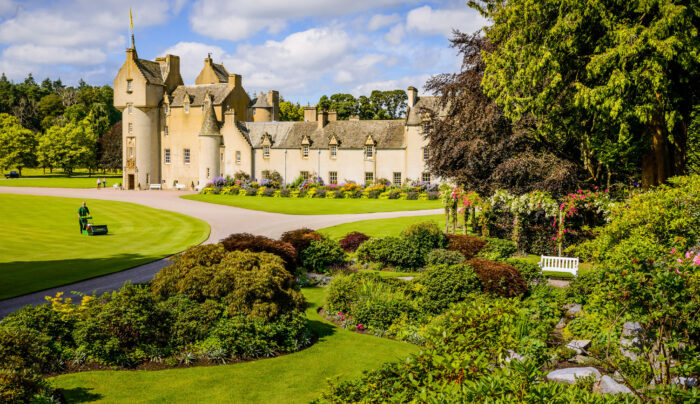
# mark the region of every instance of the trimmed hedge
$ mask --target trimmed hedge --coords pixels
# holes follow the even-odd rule
[[[454,234],[447,234],[446,236],[448,240],[448,249],[454,251],[459,251],[466,259],[470,259],[476,256],[487,245],[487,241],[479,237],[466,235]]]
[[[423,299],[422,304],[425,309],[434,314],[442,313],[450,304],[462,301],[471,293],[480,291],[482,287],[481,283],[474,270],[470,265],[459,264],[457,265],[440,265],[430,267],[423,271],[415,281],[421,286],[416,287]]]
[[[487,238],[487,245],[478,253],[478,257],[490,260],[499,260],[511,257],[518,251],[515,243],[511,241],[497,238]]]
[[[453,251],[442,249],[435,249],[428,254],[426,261],[427,266],[444,265],[455,265],[465,261],[465,257],[458,251]]]
[[[317,241],[312,241],[308,247],[303,250],[300,256],[301,265],[308,270],[312,270],[316,272],[329,272],[329,268],[342,265],[345,261],[345,254],[337,241],[326,239],[322,239]]]
[[[513,297],[523,295],[527,290],[527,283],[517,268],[503,262],[493,261],[481,258],[474,258],[466,262],[473,267],[483,286],[484,293],[485,292],[504,297]]]
[[[356,252],[359,262],[364,263],[377,263],[385,267],[392,267],[406,269],[414,269],[424,267],[424,252],[417,248],[411,241],[404,238],[394,237],[386,237],[384,238],[372,238],[361,245]]]

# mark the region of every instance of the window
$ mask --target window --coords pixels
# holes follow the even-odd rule
[[[430,183],[431,179],[431,176],[429,172],[423,172],[421,178],[423,182]]]
[[[240,151],[236,151],[235,155],[236,157],[236,164],[241,164],[241,153]]]
[[[302,145],[302,154],[303,158],[308,158],[309,156],[309,147],[308,145],[304,145],[303,147]]]
[[[374,151],[374,146],[370,146],[372,145],[368,146],[365,146],[365,159],[373,159]]]
[[[263,149],[263,157],[265,158],[269,158],[270,156],[270,146],[264,146]]]
[[[129,122],[131,123],[128,123],[128,133],[133,133],[133,123]]]
[[[331,145],[330,148],[330,157],[334,159],[337,157],[337,146],[335,145]]]
[[[128,110],[128,114],[132,114],[133,112],[133,104],[128,104],[127,108]]]
[[[369,185],[373,183],[374,181],[374,173],[372,172],[365,172],[365,185]]]
[[[394,172],[393,175],[393,185],[399,187],[401,186],[402,182],[402,176],[401,172]]]
[[[223,163],[224,159],[224,152],[220,152],[220,159]]]
[[[189,103],[185,103],[184,106],[184,111],[185,113],[189,113]]]
[[[166,149],[168,148],[164,149],[164,163],[166,164],[170,164],[171,162],[171,156],[170,149]]]
[[[128,158],[133,158],[134,156],[134,152],[133,147],[128,147],[127,154],[128,154]]]
[[[429,156],[429,149],[426,147],[424,147],[423,150],[423,159],[424,161],[428,160]]]
[[[210,169],[211,168],[207,167],[206,172],[206,178],[210,178]]]
[[[204,105],[201,106],[201,111],[204,112]]]
[[[132,80],[128,79],[130,80],[127,80],[127,92],[132,92]]]
[[[165,136],[169,136],[169,130],[168,126],[164,126],[164,134]]]
[[[190,164],[190,149],[184,149],[183,156],[184,154],[184,164]]]
[[[308,180],[309,178],[309,172],[307,171],[301,171],[300,174],[304,181]]]
[[[332,184],[337,184],[337,173],[336,171],[332,171],[330,172],[329,173],[329,183]]]
[[[169,106],[170,105],[166,104],[164,106],[164,113],[167,115],[169,112]]]

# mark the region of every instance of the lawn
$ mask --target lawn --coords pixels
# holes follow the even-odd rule
[[[169,256],[206,240],[209,234],[209,226],[203,221],[184,215],[129,203],[95,200],[86,201],[95,219],[95,224],[108,224],[109,234],[102,236],[84,236],[79,233],[77,212],[81,199],[0,194],[0,205],[3,211],[0,246],[0,300],[122,270]]]
[[[59,376],[52,380],[52,385],[64,389],[69,402],[138,403],[190,402],[213,403],[307,403],[326,389],[326,380],[347,380],[361,375],[362,371],[376,368],[385,362],[402,358],[418,350],[417,346],[388,339],[360,334],[335,327],[324,320],[316,311],[323,301],[324,288],[309,288],[302,290],[310,304],[307,314],[313,328],[321,337],[313,346],[299,352],[275,358],[235,364],[209,367],[196,367],[158,371],[104,371],[77,373]]]
[[[246,209],[297,215],[316,215],[339,214],[367,213],[380,212],[421,210],[442,208],[441,200],[399,200],[377,199],[332,199],[310,198],[288,198],[266,197],[202,194],[181,196],[183,198],[212,203],[233,206]]]
[[[96,187],[97,178],[107,179],[107,186],[122,182],[122,177],[121,173],[108,173],[110,174],[93,173],[89,177],[87,171],[82,169],[74,171],[73,176],[67,177],[63,171],[54,169],[53,173],[48,172],[44,173],[42,169],[22,169],[22,178],[16,179],[5,179],[4,174],[12,170],[5,170],[0,177],[0,186],[25,187],[42,187],[65,188],[92,188]]]
[[[442,229],[444,229],[444,224],[445,216],[442,214],[434,215],[412,216],[384,219],[378,219],[353,222],[320,229],[319,232],[328,236],[334,239],[339,239],[343,237],[348,233],[355,231],[361,232],[371,237],[398,236],[404,229],[412,224],[428,221],[434,222]]]

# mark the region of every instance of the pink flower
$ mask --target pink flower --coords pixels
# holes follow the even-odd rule
[[[356,325],[356,330],[359,330],[360,331],[364,329],[363,325],[361,323]]]
[[[670,255],[671,253],[672,255],[676,253],[677,249],[676,251],[676,248],[674,248],[670,251]],[[687,256],[686,254],[686,258],[688,258]]]
[[[568,231],[565,229],[564,228],[563,233],[566,233]]]
[[[678,263],[683,263],[683,260],[679,258],[677,260]]]
[[[609,192],[608,187],[607,189],[606,187],[605,192]]]
[[[692,265],[696,266],[700,266],[700,254],[698,254],[694,259]]]
[[[691,254],[691,252],[686,252],[685,257],[686,259],[690,258]],[[673,254],[675,250],[676,249],[672,250],[671,254]]]
[[[553,236],[552,239],[554,241],[556,241],[557,237],[555,236]]]
[[[681,275],[681,273],[676,267],[675,272],[680,275]]]

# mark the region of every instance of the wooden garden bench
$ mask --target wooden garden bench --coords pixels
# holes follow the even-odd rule
[[[175,187],[177,190],[184,190],[186,189],[186,185],[182,184],[176,184]]]
[[[162,185],[160,184],[149,184],[149,189],[154,190],[152,189],[156,189],[161,190],[162,189]]]
[[[575,278],[577,274],[579,263],[579,258],[558,257],[550,256],[541,256],[541,260],[539,264],[542,271],[550,271],[571,273]]]

